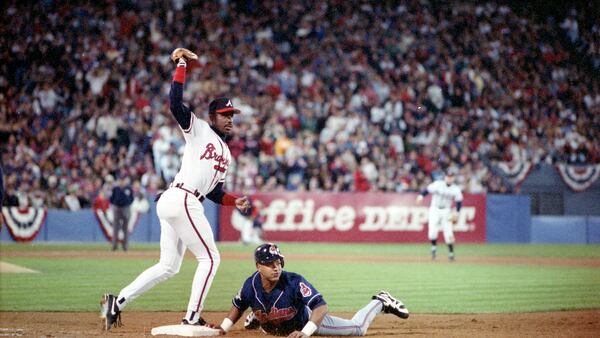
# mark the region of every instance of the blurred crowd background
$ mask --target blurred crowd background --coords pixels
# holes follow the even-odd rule
[[[500,5],[493,2],[446,3],[435,1],[135,1],[43,1],[30,2],[2,1],[0,31],[0,141],[8,205],[27,197],[33,205],[73,209],[93,206],[115,180],[126,177],[136,193],[152,195],[170,183],[179,168],[183,137],[169,111],[168,96],[174,65],[168,56],[175,47],[188,47],[201,57],[189,67],[184,99],[200,117],[205,117],[209,100],[221,95],[230,96],[242,111],[229,146],[235,159],[230,167],[226,190],[250,193],[258,191],[418,191],[446,170],[457,170],[459,183],[467,193],[510,193],[516,190],[494,167],[499,161],[512,162],[589,164],[600,162],[600,24],[594,2],[552,13],[538,13],[539,8],[515,2]]]

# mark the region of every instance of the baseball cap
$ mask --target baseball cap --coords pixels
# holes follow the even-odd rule
[[[219,97],[221,98],[217,98],[210,102],[209,107],[209,114],[233,112],[235,114],[241,113],[240,112],[240,110],[234,107],[231,100],[229,98],[225,97]]]

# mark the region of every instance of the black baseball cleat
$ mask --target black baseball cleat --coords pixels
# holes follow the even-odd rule
[[[185,318],[182,319],[181,324],[182,325],[191,325],[204,326],[208,323],[201,317],[195,323],[191,323]]]
[[[253,312],[250,312],[246,318],[244,324],[244,328],[250,330],[258,329],[260,327],[260,323],[258,319],[256,317]]]
[[[375,295],[371,298],[381,301],[383,305],[383,313],[390,313],[395,315],[403,319],[407,319],[409,317],[409,313],[405,306],[401,301],[396,299],[392,295],[385,291],[382,291]]]
[[[104,294],[101,299],[100,304],[101,306],[100,317],[104,319],[105,324],[104,327],[106,331],[108,331],[115,326],[119,327],[123,325],[121,321],[121,312],[116,303],[117,301],[116,296],[109,294]]]

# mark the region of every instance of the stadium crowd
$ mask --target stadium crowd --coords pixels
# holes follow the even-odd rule
[[[134,182],[134,191],[152,194],[169,184],[178,170],[183,139],[168,109],[168,92],[174,66],[168,56],[175,47],[186,46],[201,56],[199,62],[191,63],[184,98],[203,117],[210,99],[227,93],[242,112],[235,137],[228,142],[234,158],[227,189],[251,193],[260,191],[418,191],[446,169],[457,169],[460,183],[467,192],[510,192],[514,189],[494,166],[499,161],[598,163],[600,148],[600,90],[598,78],[572,61],[572,50],[560,42],[561,33],[569,36],[578,17],[565,15],[558,24],[534,19],[503,5],[466,3],[450,6],[423,0],[396,2],[307,1],[211,2],[178,0],[98,3],[86,1],[64,2],[6,2],[2,4],[1,44],[0,85],[0,138],[8,204],[17,204],[20,196],[29,196],[33,204],[74,209],[91,206],[115,178],[126,176]],[[579,25],[577,39],[591,38],[591,45],[583,54],[595,63],[598,56],[598,25]]]
[[[578,9],[572,8],[561,23],[560,26],[564,31],[568,39],[574,46],[577,51],[583,54],[594,70],[600,75],[600,24],[597,19],[600,14],[597,4],[593,2],[583,3],[583,8]],[[581,23],[582,29],[579,28]]]

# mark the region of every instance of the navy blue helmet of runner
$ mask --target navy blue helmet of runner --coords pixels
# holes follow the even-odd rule
[[[278,259],[281,261],[281,266],[284,267],[284,256],[280,252],[279,248],[275,244],[271,243],[267,243],[261,245],[256,248],[254,256],[255,256],[255,262],[261,264],[267,264],[274,261]]]

